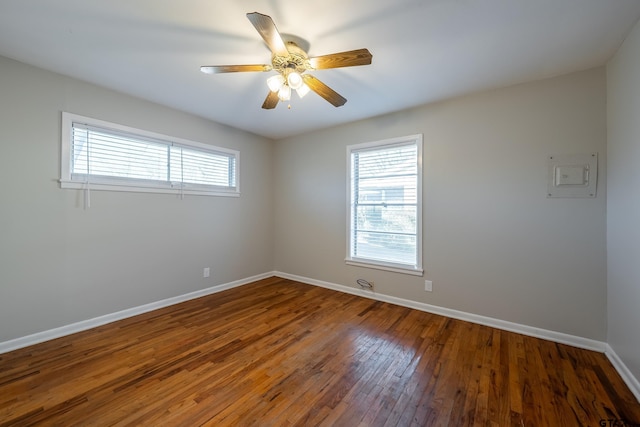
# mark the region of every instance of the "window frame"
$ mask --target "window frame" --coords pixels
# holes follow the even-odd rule
[[[345,259],[346,264],[351,265],[419,276],[424,274],[422,256],[422,203],[423,197],[422,193],[423,169],[423,138],[422,134],[411,135],[381,140],[350,145],[347,146],[347,193],[346,197],[347,203],[347,255]],[[384,261],[361,257],[353,256],[353,228],[354,202],[352,198],[353,175],[352,166],[352,153],[388,148],[405,145],[415,145],[417,149],[416,198],[416,265]]]
[[[168,194],[240,197],[240,151],[234,150],[161,134],[62,111],[62,118],[60,186],[63,189],[84,189],[125,192],[162,193]],[[110,130],[116,133],[124,133],[133,136],[138,136],[142,139],[149,139],[155,143],[195,150],[207,153],[234,157],[234,174],[235,186],[218,186],[166,180],[157,181],[142,179],[100,176],[96,175],[84,175],[85,179],[74,179],[71,168],[71,155],[73,139],[73,127],[74,123],[100,128],[106,131]]]

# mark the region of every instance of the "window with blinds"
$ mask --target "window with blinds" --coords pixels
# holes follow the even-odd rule
[[[422,275],[421,242],[421,229],[422,135],[414,135],[382,141],[348,146],[350,184],[349,189],[348,247],[347,264],[361,264],[389,270]]]
[[[63,113],[62,158],[62,171],[61,184],[63,188],[86,188],[128,191],[144,191],[212,195],[238,195],[238,152],[140,130],[67,113]]]

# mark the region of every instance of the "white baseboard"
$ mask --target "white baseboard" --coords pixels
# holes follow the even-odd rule
[[[201,297],[248,284],[256,281],[275,276],[274,272],[270,272],[200,290],[155,302],[154,302],[78,322],[41,332],[3,342],[0,342],[0,354],[75,333],[148,312],[165,307]]]
[[[614,367],[621,376],[624,381],[630,389],[640,404],[640,382],[631,372],[622,360],[616,353],[611,346],[607,343],[605,353],[608,358]]]
[[[337,284],[317,280],[281,272],[274,272],[276,276],[304,283],[331,289],[350,294],[357,295],[373,299],[448,317],[471,322],[521,334],[598,352],[605,353],[607,346],[605,342],[598,341],[554,331],[547,330],[497,319],[447,308],[395,297]]]

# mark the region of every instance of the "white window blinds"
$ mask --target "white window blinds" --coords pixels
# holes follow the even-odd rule
[[[396,140],[365,144],[350,147],[350,195],[349,246],[348,261],[359,261],[421,272],[421,160],[421,138],[414,136]]]
[[[188,141],[174,139],[113,124],[95,124],[96,120],[65,114],[63,118],[63,155],[68,152],[68,158],[63,159],[63,186],[75,183],[91,184],[92,188],[102,189],[123,190],[134,187],[138,190],[150,189],[182,192],[186,191],[194,194],[237,193],[237,171],[238,153],[232,150],[227,150]]]

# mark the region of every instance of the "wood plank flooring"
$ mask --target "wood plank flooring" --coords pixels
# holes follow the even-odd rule
[[[575,348],[287,280],[272,278],[82,332],[74,335],[0,355],[0,426],[54,425],[59,426],[195,426],[204,425],[315,426],[567,426],[640,425],[640,405],[603,354]]]

